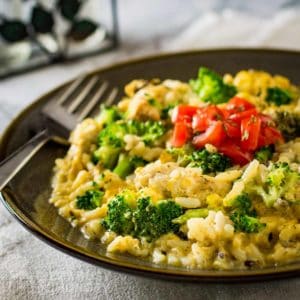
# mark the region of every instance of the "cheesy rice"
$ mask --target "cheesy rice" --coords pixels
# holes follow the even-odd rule
[[[181,104],[192,105],[205,105],[189,83],[169,79],[162,81],[156,79],[151,81],[141,80],[134,80],[125,87],[125,97],[118,103],[117,108],[125,120],[164,122],[168,124],[166,132],[159,138],[150,144],[134,133],[127,133],[122,137],[123,151],[131,157],[137,157],[144,162],[123,178],[111,168],[107,168],[99,161],[93,161],[93,155],[98,147],[97,141],[100,132],[105,129],[105,125],[100,117],[86,119],[77,126],[70,136],[70,147],[65,157],[57,159],[54,171],[53,190],[50,201],[58,210],[59,214],[71,222],[72,226],[78,226],[86,238],[99,239],[107,248],[108,252],[129,253],[134,256],[149,260],[156,264],[166,264],[190,268],[227,270],[232,269],[260,268],[290,263],[300,259],[300,185],[298,180],[293,187],[292,195],[277,198],[271,206],[266,205],[261,196],[253,190],[264,186],[271,165],[281,162],[287,163],[292,171],[300,173],[300,136],[275,144],[275,152],[269,162],[263,163],[254,158],[245,165],[234,164],[224,170],[205,174],[201,168],[181,165],[170,153],[173,130],[170,119],[174,107]],[[208,213],[202,217],[192,217],[181,223],[178,230],[167,232],[156,238],[150,240],[129,234],[120,234],[105,227],[103,221],[107,216],[110,202],[119,194],[129,190],[138,197],[148,197],[154,205],[165,199],[175,202],[182,211],[204,208]],[[290,83],[289,79],[278,75],[273,76],[265,71],[243,70],[234,75],[224,74],[223,82],[235,87],[237,96],[247,100],[261,112],[275,118],[278,112],[293,113],[296,117],[300,115],[299,89]],[[249,232],[237,229],[228,210],[228,202],[245,192],[251,199],[252,206],[262,226],[257,231]],[[276,87],[287,90],[293,95],[291,103],[276,105],[267,101],[267,92],[269,87]],[[78,199],[94,188],[102,193],[100,203],[89,210],[78,207]],[[208,143],[204,147],[210,154],[218,151],[217,147]]]

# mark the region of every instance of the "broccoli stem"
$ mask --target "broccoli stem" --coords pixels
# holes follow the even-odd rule
[[[118,159],[121,149],[119,148],[114,147],[114,146],[113,146],[106,145],[102,146],[94,152],[93,157],[93,161],[97,163],[99,160],[103,166],[108,169],[112,170],[115,166],[117,163]]]
[[[206,218],[208,215],[208,209],[206,208],[200,208],[198,209],[191,209],[187,210],[184,214],[173,220],[173,223],[179,224],[183,224],[186,223],[189,219],[194,218]]]
[[[121,154],[118,161],[117,165],[114,169],[113,172],[120,176],[120,177],[124,179],[126,176],[133,172],[134,168],[134,166],[130,157],[124,154]]]

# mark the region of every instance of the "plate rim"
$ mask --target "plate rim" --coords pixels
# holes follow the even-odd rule
[[[300,274],[300,262],[281,266],[262,269],[218,271],[199,270],[202,274],[194,274],[182,273],[176,270],[161,269],[142,265],[133,264],[120,260],[111,260],[103,256],[97,256],[77,248],[70,244],[65,244],[51,236],[22,212],[14,203],[10,197],[3,195],[6,193],[0,193],[0,199],[4,206],[14,218],[30,232],[48,245],[65,253],[79,259],[95,265],[103,267],[110,270],[123,272],[150,277],[158,277],[162,279],[182,280],[186,281],[209,282],[227,282],[256,281],[263,278],[265,280],[288,277]],[[95,73],[104,72],[125,66],[137,64],[154,60],[191,55],[211,54],[237,52],[251,53],[255,52],[259,53],[276,54],[300,55],[300,51],[271,48],[240,48],[223,48],[174,52],[166,52],[158,54],[149,55],[119,62],[102,67],[96,68],[85,73],[87,75],[91,75]],[[42,94],[34,100],[17,114],[6,127],[0,138],[0,159],[4,159],[7,155],[7,146],[10,139],[10,135],[15,129],[19,122],[31,111],[40,105],[51,95],[58,91],[70,83],[79,76],[75,77]]]

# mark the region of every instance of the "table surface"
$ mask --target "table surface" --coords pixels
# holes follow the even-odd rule
[[[236,284],[198,284],[164,281],[140,277],[114,272],[87,264],[54,250],[31,235],[11,218],[8,212],[0,204],[0,299],[131,299],[279,299],[285,297],[292,299],[297,299],[300,292],[300,279],[295,278],[265,282]],[[230,11],[215,13],[208,13],[208,3],[199,5],[199,1],[188,1],[188,7],[178,0],[174,1],[167,12],[158,14],[156,7],[158,0],[153,1],[151,6],[148,2],[143,2],[143,8],[137,0],[120,1],[120,17],[123,42],[121,48],[113,52],[91,58],[87,58],[76,64],[57,65],[34,72],[2,81],[0,85],[0,132],[2,132],[14,115],[40,95],[60,83],[74,77],[83,72],[119,61],[123,61],[129,58],[164,51],[195,47],[192,43],[199,28],[199,16],[204,12],[203,22],[208,26],[214,22],[219,25],[233,16],[245,18],[243,14]],[[284,39],[288,36],[290,31],[281,33],[280,39],[277,34],[271,33],[272,40],[264,36],[263,40],[240,39],[241,43],[225,43],[221,42],[221,46],[231,45],[254,46],[277,46],[281,47],[286,44]],[[275,23],[284,27],[288,23],[299,29],[299,24],[294,25],[294,9],[285,12],[283,17],[274,17]],[[254,26],[259,26],[266,16],[273,17],[264,5],[254,19],[250,19]],[[142,18],[140,14],[136,20],[128,19],[128,14],[137,7],[148,13]],[[200,38],[202,44],[196,43],[196,47],[204,45],[204,47],[219,46],[215,41]],[[153,27],[153,17],[157,24],[165,19],[171,20],[169,26]],[[212,1],[217,12],[221,1]],[[280,6],[284,1],[276,0],[273,9]],[[289,43],[290,48],[300,49],[300,45]],[[180,18],[169,18],[180,10]],[[248,11],[255,9],[248,3]],[[135,26],[140,22],[141,26]]]

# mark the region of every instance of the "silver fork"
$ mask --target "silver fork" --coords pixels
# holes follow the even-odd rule
[[[30,160],[50,139],[67,145],[67,140],[63,137],[62,133],[67,134],[74,129],[77,123],[90,115],[97,104],[101,102],[107,105],[111,105],[117,97],[118,91],[116,87],[109,89],[109,85],[107,81],[102,82],[98,88],[99,79],[97,75],[89,78],[86,76],[81,76],[70,85],[63,93],[57,101],[51,101],[44,106],[41,111],[45,121],[45,129],[36,134],[35,136],[0,163],[0,192],[7,184]],[[73,98],[75,92],[79,93]],[[89,94],[93,95],[88,99]]]

